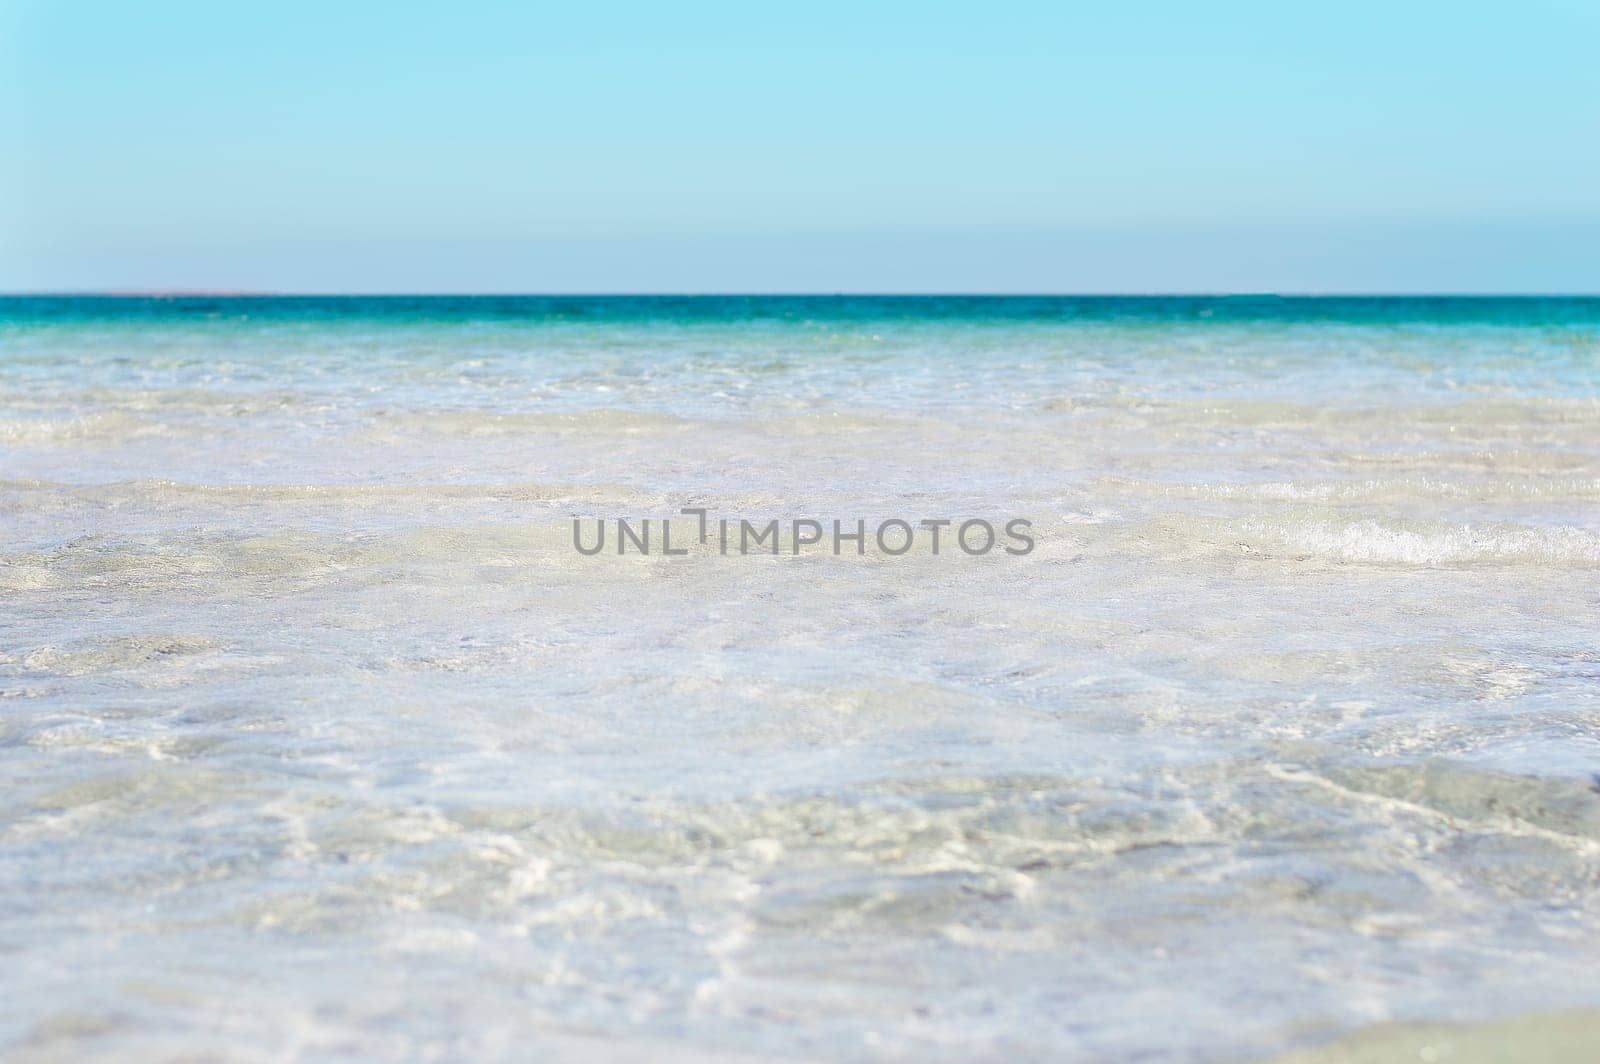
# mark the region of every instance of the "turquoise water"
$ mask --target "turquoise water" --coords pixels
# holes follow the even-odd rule
[[[1243,1059],[1393,1019],[1455,1022],[1600,1001],[1589,985],[1600,942],[1600,684],[1600,299],[268,297],[0,297],[0,940],[6,951],[0,1042],[21,1057],[88,1060],[167,1055],[457,1057],[619,1057]],[[587,557],[572,549],[573,519],[683,520],[684,506],[751,521],[1031,520],[1031,553],[832,551]]]

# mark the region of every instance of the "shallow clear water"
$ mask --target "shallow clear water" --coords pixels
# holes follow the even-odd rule
[[[1600,1003],[1600,650],[1600,300],[1172,299],[0,299],[0,1045],[46,1059],[208,1054],[479,1058],[555,1056],[822,1058],[1022,1056],[1232,1060],[1317,1042],[1381,1020],[1457,1021]],[[678,519],[686,505],[756,522],[1031,518],[1037,547],[1027,555],[829,550],[722,556],[711,542],[682,557],[576,553],[572,518]]]

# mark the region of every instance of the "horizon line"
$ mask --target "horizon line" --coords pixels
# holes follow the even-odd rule
[[[1188,298],[1235,299],[1401,299],[1600,299],[1600,291],[1464,290],[1357,290],[1249,291],[1245,290],[1097,291],[1012,290],[1008,291],[917,290],[672,291],[668,290],[560,291],[502,290],[461,291],[347,290],[334,291],[179,288],[116,289],[49,289],[0,291],[0,298],[239,299],[302,298],[557,298],[580,299],[609,298],[985,298],[1138,299]]]

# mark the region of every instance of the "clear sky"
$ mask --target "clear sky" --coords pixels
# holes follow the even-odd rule
[[[0,0],[0,290],[215,289],[331,291],[1600,291],[1600,0],[1259,2],[1036,2],[580,3]]]

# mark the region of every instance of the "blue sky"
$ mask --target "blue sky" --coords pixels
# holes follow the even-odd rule
[[[309,291],[1600,291],[1600,3],[1576,0],[1512,3],[966,3],[651,4],[0,2],[0,290],[192,288]]]

